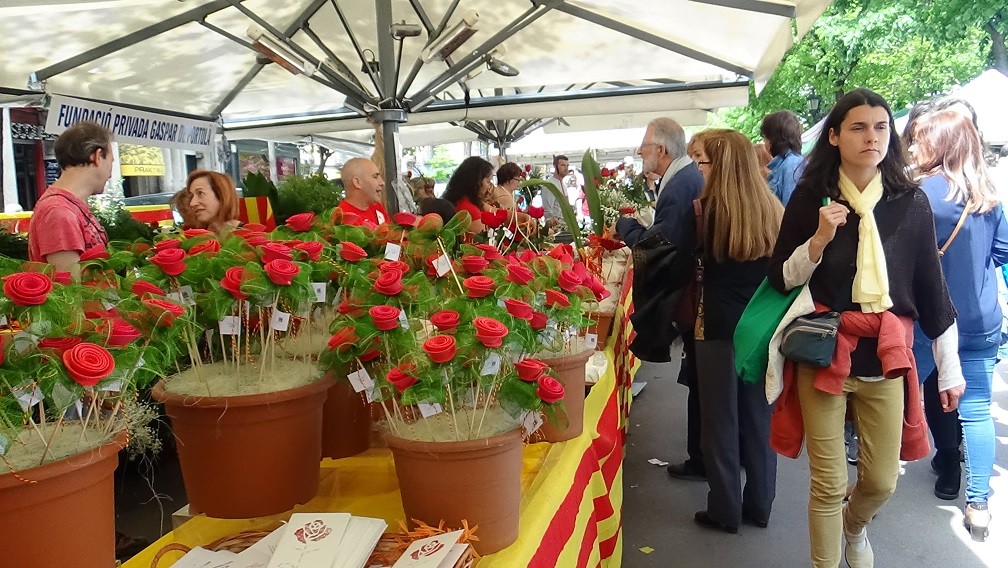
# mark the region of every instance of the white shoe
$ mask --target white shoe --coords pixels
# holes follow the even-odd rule
[[[844,525],[844,536],[845,542],[844,551],[846,562],[849,568],[874,568],[874,557],[873,550],[867,536],[867,527],[863,527],[859,533],[855,534],[848,533],[846,526],[846,506],[843,513]]]

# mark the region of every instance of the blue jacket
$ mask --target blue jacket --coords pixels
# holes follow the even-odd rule
[[[768,179],[768,183],[773,192],[782,203],[786,206],[796,186],[798,174],[798,167],[803,163],[804,157],[789,150],[773,158],[766,166],[771,170]]]
[[[655,215],[652,227],[646,228],[634,218],[623,218],[618,221],[616,227],[617,232],[627,245],[632,248],[638,241],[656,231],[661,231],[669,242],[678,245],[681,249],[692,251],[695,247],[695,236],[689,219],[694,216],[692,201],[698,198],[703,185],[703,177],[695,163],[691,162],[671,177],[659,194],[655,209]]]

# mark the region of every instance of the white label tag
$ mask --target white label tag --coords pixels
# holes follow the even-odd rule
[[[445,275],[451,271],[451,263],[449,258],[445,255],[441,255],[434,261],[433,265],[438,276],[441,277]]]
[[[499,354],[495,352],[491,352],[485,361],[481,370],[481,375],[495,375],[501,370],[501,358]]]
[[[194,292],[191,286],[184,286],[180,287],[180,293],[182,300],[185,305],[192,306],[196,305],[194,298]]]
[[[526,437],[530,436],[538,430],[543,424],[543,418],[541,413],[537,411],[526,411],[522,417],[522,426]]]
[[[99,389],[100,391],[113,392],[121,392],[122,390],[123,380],[114,380],[103,386]]]
[[[105,310],[107,311],[111,310],[116,306],[110,302],[104,301],[103,300],[102,304]]]
[[[6,326],[8,325],[8,321],[6,316],[0,315],[0,326]]]
[[[224,316],[219,322],[218,328],[221,335],[224,336],[236,336],[240,335],[241,323],[241,318],[237,316]]]
[[[37,384],[25,384],[14,388],[12,391],[23,411],[27,411],[32,408],[43,400],[43,394],[40,388]]]
[[[386,245],[384,257],[386,260],[393,261],[399,261],[401,254],[401,246],[396,243],[389,242]]]
[[[312,285],[314,292],[316,296],[316,302],[323,303],[326,301],[327,284],[324,282],[313,282]]]
[[[400,310],[398,318],[401,326],[404,330],[411,329],[405,311]]]
[[[598,344],[598,335],[594,333],[588,333],[585,337],[585,343],[587,348],[593,349],[597,348]]]
[[[357,370],[347,375],[347,378],[355,392],[359,393],[364,391],[365,387]]]
[[[504,235],[506,239],[513,239],[514,235],[508,228],[504,228]]]
[[[23,332],[21,332],[14,335],[13,338],[15,351],[20,355],[22,355],[35,346],[36,346],[39,338],[35,335]]]
[[[0,432],[0,455],[5,455],[9,446],[9,438],[5,435]]]
[[[276,308],[274,308],[270,322],[271,329],[275,331],[279,331],[283,332],[287,331],[289,326],[291,315]]]
[[[443,412],[442,406],[438,403],[430,404],[421,402],[417,404],[418,409],[423,417],[427,418]]]
[[[498,307],[505,309],[506,309],[506,307],[505,300],[509,298],[500,297],[497,302]]]
[[[369,403],[373,402],[372,397],[373,397],[374,383],[373,381],[365,369],[362,368],[350,374],[346,375],[356,393],[364,392]]]
[[[177,304],[184,304],[184,300],[180,292],[172,292],[165,295],[168,299]]]

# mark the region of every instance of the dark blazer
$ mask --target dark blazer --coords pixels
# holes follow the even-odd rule
[[[617,221],[616,230],[627,246],[632,248],[637,242],[652,232],[660,230],[671,243],[679,245],[683,248],[693,249],[695,237],[690,231],[689,219],[693,214],[692,201],[699,197],[703,184],[703,178],[697,166],[692,162],[670,178],[659,194],[655,209],[654,223],[651,228],[646,228],[635,218],[624,218]]]

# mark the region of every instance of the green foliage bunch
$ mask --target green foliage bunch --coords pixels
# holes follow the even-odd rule
[[[338,205],[344,195],[342,183],[338,181],[329,180],[324,173],[317,173],[307,176],[292,175],[284,177],[277,189],[277,201],[275,205],[275,211],[279,221],[298,213],[311,212],[320,214]]]

